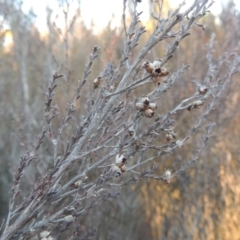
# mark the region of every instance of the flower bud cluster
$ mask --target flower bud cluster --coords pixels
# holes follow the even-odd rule
[[[157,60],[156,60],[152,63],[148,61],[147,61],[143,63],[143,67],[147,72],[151,74],[152,78],[152,81],[157,84],[160,85],[162,77],[168,76],[170,72],[170,70],[169,68],[161,67],[161,61]]]
[[[157,108],[157,107],[156,103],[150,103],[149,98],[147,97],[145,97],[141,99],[139,103],[138,101],[136,104],[136,109],[142,111],[140,112],[144,112],[144,115],[149,118],[153,117],[155,112],[154,112]]]
[[[123,173],[127,170],[126,166],[127,160],[122,153],[122,155],[117,154],[116,158],[115,159],[115,163],[112,165],[111,170],[111,171],[115,177],[118,177],[122,175],[122,173]]]

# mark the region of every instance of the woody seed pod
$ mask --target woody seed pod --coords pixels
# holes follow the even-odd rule
[[[114,165],[110,168],[111,174],[111,175],[117,177],[121,176],[122,173],[120,168],[116,165]]]
[[[169,169],[165,169],[165,172],[163,176],[164,177],[164,181],[167,183],[170,183],[171,174],[171,170]]]
[[[147,97],[143,97],[141,100],[141,102],[147,105],[149,105],[149,98]]]
[[[46,231],[42,231],[40,234],[41,239],[42,238],[47,237],[50,235],[50,232]]]
[[[156,77],[156,76],[160,76],[162,71],[160,67],[155,67],[153,70],[152,75]]]
[[[124,156],[125,155],[120,155],[119,157],[119,154],[117,154],[115,160],[116,165],[120,167],[124,165],[125,164],[127,160]]]
[[[160,68],[161,64],[161,61],[157,60],[156,59],[153,63],[154,67],[156,68]]]
[[[150,103],[149,105],[149,109],[153,110],[153,111],[157,109],[157,107],[156,103]]]
[[[75,218],[71,215],[68,215],[64,217],[64,220],[68,222],[73,222]]]
[[[201,100],[197,100],[199,101],[195,101],[194,104],[194,108],[198,108],[204,104],[205,103]]]
[[[95,79],[94,78],[93,85],[93,86],[95,89],[98,88],[99,84],[100,86],[101,81],[101,77],[100,76],[98,77]]]
[[[121,168],[121,172],[124,173],[127,169],[126,165],[123,165]]]
[[[148,110],[147,108],[144,112],[145,116],[149,118],[153,117],[155,112],[149,108]]]
[[[194,102],[189,106],[188,106],[187,110],[190,111],[194,108],[198,109],[198,108],[204,104],[205,103],[201,100],[198,100]]]
[[[168,178],[171,177],[171,170],[167,169],[166,168],[164,175],[166,175],[164,176]]]
[[[167,141],[171,141],[173,138],[172,134],[168,134],[170,133],[166,134],[166,139]]]
[[[162,77],[164,76],[168,76],[170,72],[170,69],[168,68],[161,68],[161,73],[158,75]]]
[[[130,127],[128,130],[129,135],[132,137],[134,135],[134,131],[135,132],[133,127]]]
[[[139,110],[143,110],[144,106],[144,103],[141,102],[137,102],[136,105],[136,109]]]
[[[82,185],[83,181],[81,180],[79,180],[77,181],[73,184],[74,189],[75,188],[77,188]]]
[[[153,83],[160,85],[161,83],[161,77],[159,76],[153,76],[152,79]]]
[[[143,68],[145,68],[148,73],[152,73],[154,68],[154,65],[151,63],[147,61],[143,63]]]
[[[205,94],[208,90],[208,88],[204,86],[200,86],[198,89],[199,93],[201,94]]]

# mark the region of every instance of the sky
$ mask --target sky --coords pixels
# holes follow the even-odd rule
[[[112,25],[113,27],[121,22],[121,18],[123,6],[123,0],[80,0],[81,4],[81,16],[87,27],[91,27],[90,26],[93,21],[96,31],[101,29],[105,27],[108,23],[110,19],[114,16],[114,19]],[[48,4],[52,9],[58,9],[58,5],[57,5],[56,1],[43,0],[37,1],[28,0],[24,0],[23,10],[27,12],[31,7],[36,15],[37,15],[36,24],[40,30],[44,32],[46,28],[45,20],[46,18],[46,13],[45,9]],[[147,20],[149,16],[148,15],[148,11],[144,11],[148,8],[148,0],[141,0],[143,1],[138,5],[138,11],[143,11],[141,19],[143,22]],[[228,0],[216,0],[211,9],[211,12],[216,15],[221,12],[221,3],[225,4]],[[176,2],[179,3],[182,1],[173,0],[169,0],[171,6],[176,8]],[[240,0],[235,0],[236,5],[240,8]],[[187,5],[194,1],[192,0],[186,0]],[[58,19],[60,25],[62,25],[60,15]],[[74,8],[74,4],[71,4],[73,10]]]
[[[70,0],[72,1],[70,10],[73,11],[69,14],[73,16],[75,11],[77,2],[80,1],[81,5],[81,15],[82,19],[87,27],[90,27],[93,22],[94,25],[93,32],[97,33],[103,29],[109,22],[110,19],[112,19],[111,24],[112,28],[120,25],[122,20],[123,0]],[[35,23],[38,28],[43,35],[47,34],[46,15],[46,7],[48,6],[52,9],[56,9],[54,14],[52,14],[56,16],[58,13],[58,17],[56,20],[56,25],[61,28],[64,24],[64,19],[62,11],[59,8],[57,1],[53,0],[34,0],[23,0],[22,11],[26,12],[30,11],[28,10],[32,8],[37,17]],[[141,16],[141,21],[146,22],[149,17],[148,4],[149,0],[142,0],[142,2],[138,4],[138,11],[143,11],[143,14]],[[221,4],[226,4],[228,0],[215,0],[215,2],[211,8],[211,12],[215,15],[218,15],[221,11]],[[170,6],[175,7],[182,1],[178,0],[169,0]],[[6,36],[5,41],[5,46],[12,42],[11,36]],[[240,0],[235,0],[235,3],[238,9],[240,9]],[[192,3],[195,0],[186,0],[186,6]]]

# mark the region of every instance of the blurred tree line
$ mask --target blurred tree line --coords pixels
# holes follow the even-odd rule
[[[101,54],[93,66],[92,79],[98,76],[107,61],[114,65],[121,55],[123,36],[123,26],[112,29],[110,22],[107,27],[96,34],[92,30],[87,28],[81,18],[81,3],[74,16],[68,14],[69,3],[63,2],[58,12],[65,17],[65,25],[57,26],[55,22],[56,18],[53,9],[46,8],[48,33],[43,35],[35,25],[35,16],[33,12],[26,13],[22,11],[21,2],[13,1],[0,1],[0,137],[0,195],[0,217],[1,221],[5,218],[8,210],[8,200],[10,184],[17,167],[19,157],[32,146],[36,133],[41,131],[40,127],[44,119],[43,115],[44,107],[44,95],[52,75],[56,72],[64,74],[64,78],[59,81],[60,90],[56,91],[56,99],[60,113],[58,118],[54,119],[55,127],[52,131],[57,131],[66,110],[65,102],[69,101],[75,90],[74,85],[82,76],[87,59],[92,48],[96,43],[101,49]],[[97,229],[97,239],[199,239],[240,240],[239,228],[240,212],[240,173],[239,142],[240,130],[240,112],[239,85],[238,76],[234,80],[219,101],[217,106],[208,120],[217,123],[214,130],[216,134],[198,160],[186,171],[168,185],[151,180],[144,180],[140,184],[121,189],[123,193],[116,201],[109,202],[89,212],[82,221],[82,226],[87,229],[93,226]],[[182,64],[190,64],[190,68],[177,82],[171,91],[160,97],[162,104],[160,108],[162,112],[166,111],[194,90],[192,79],[202,80],[207,69],[206,58],[211,50],[216,59],[224,56],[224,52],[239,51],[240,27],[240,16],[233,3],[229,1],[218,17],[210,14],[201,20],[203,27],[196,25],[191,33],[191,37],[182,42],[177,53],[169,64],[172,71],[180,68]],[[166,157],[162,155],[158,162],[158,173],[164,172],[164,168],[179,169],[182,163],[190,157],[199,141],[200,133],[181,150]],[[48,160],[51,156],[51,151],[46,143],[40,153],[46,161],[31,166],[27,173],[27,178],[22,185],[22,189],[27,193],[37,179],[49,166]],[[176,115],[185,125],[175,124],[178,136],[186,132],[193,120],[194,114],[180,112]],[[163,56],[167,42],[156,46],[154,51],[148,53],[148,59],[152,60]],[[148,37],[148,31],[141,40],[139,45],[132,53],[132,57],[141,47]],[[154,21],[150,20],[147,24],[147,30],[151,31],[154,27]],[[12,36],[13,42],[8,45],[4,44],[7,35]],[[80,101],[89,101],[87,91]],[[141,96],[141,90],[136,90],[136,96]],[[79,104],[79,111],[86,106]],[[92,88],[92,84],[87,82],[88,88]],[[69,128],[65,135],[71,135]],[[149,86],[150,91],[154,86]]]

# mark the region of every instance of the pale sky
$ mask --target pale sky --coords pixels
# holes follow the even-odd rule
[[[74,12],[77,8],[76,5],[78,1],[82,2],[81,3],[81,15],[82,19],[87,27],[90,27],[93,21],[95,27],[92,31],[96,33],[105,27],[109,22],[112,18],[111,24],[112,28],[120,25],[122,20],[123,0],[75,0],[71,0],[70,15],[74,16]],[[22,10],[27,13],[31,7],[36,15],[37,15],[35,24],[43,35],[47,32],[46,19],[46,7],[48,6],[55,11],[53,15],[56,16],[58,13],[58,18],[56,21],[56,25],[59,27],[64,26],[64,18],[62,10],[59,7],[57,1],[53,0],[23,0]],[[148,4],[149,0],[142,0],[142,2],[138,4],[138,11],[144,11],[140,18],[142,22],[146,22],[149,17]],[[216,0],[210,10],[214,15],[218,15],[221,11],[221,4],[226,4],[229,0]],[[6,46],[12,43],[12,35],[6,35],[4,45]],[[176,7],[183,0],[169,0],[171,7]],[[240,0],[235,0],[235,3],[238,9],[240,9]],[[195,0],[185,0],[188,6],[190,4]]]
[[[81,14],[82,18],[86,25],[86,26],[90,26],[92,20],[97,29],[101,29],[104,28],[112,17],[114,15],[113,27],[118,25],[121,21],[122,8],[123,0],[80,0],[81,4]],[[24,11],[28,11],[32,7],[37,16],[36,23],[41,32],[46,30],[46,15],[45,11],[47,4],[53,9],[58,9],[58,5],[57,5],[56,1],[42,0],[37,1],[29,0],[24,0],[23,9]],[[138,6],[138,11],[143,11],[143,13],[141,16],[141,19],[144,23],[148,18],[148,11],[144,12],[148,7],[148,0],[143,0]],[[211,9],[212,13],[218,15],[221,11],[221,3],[226,3],[228,0],[216,0]],[[172,7],[176,6],[176,2],[178,3],[182,2],[179,0],[169,0]],[[236,5],[240,8],[240,0],[235,0]],[[62,19],[60,14],[58,19],[60,26]],[[186,0],[187,5],[188,4],[194,1],[192,0]],[[71,3],[72,9],[73,10],[75,9],[74,4],[75,3]],[[62,12],[58,10],[59,14]]]

